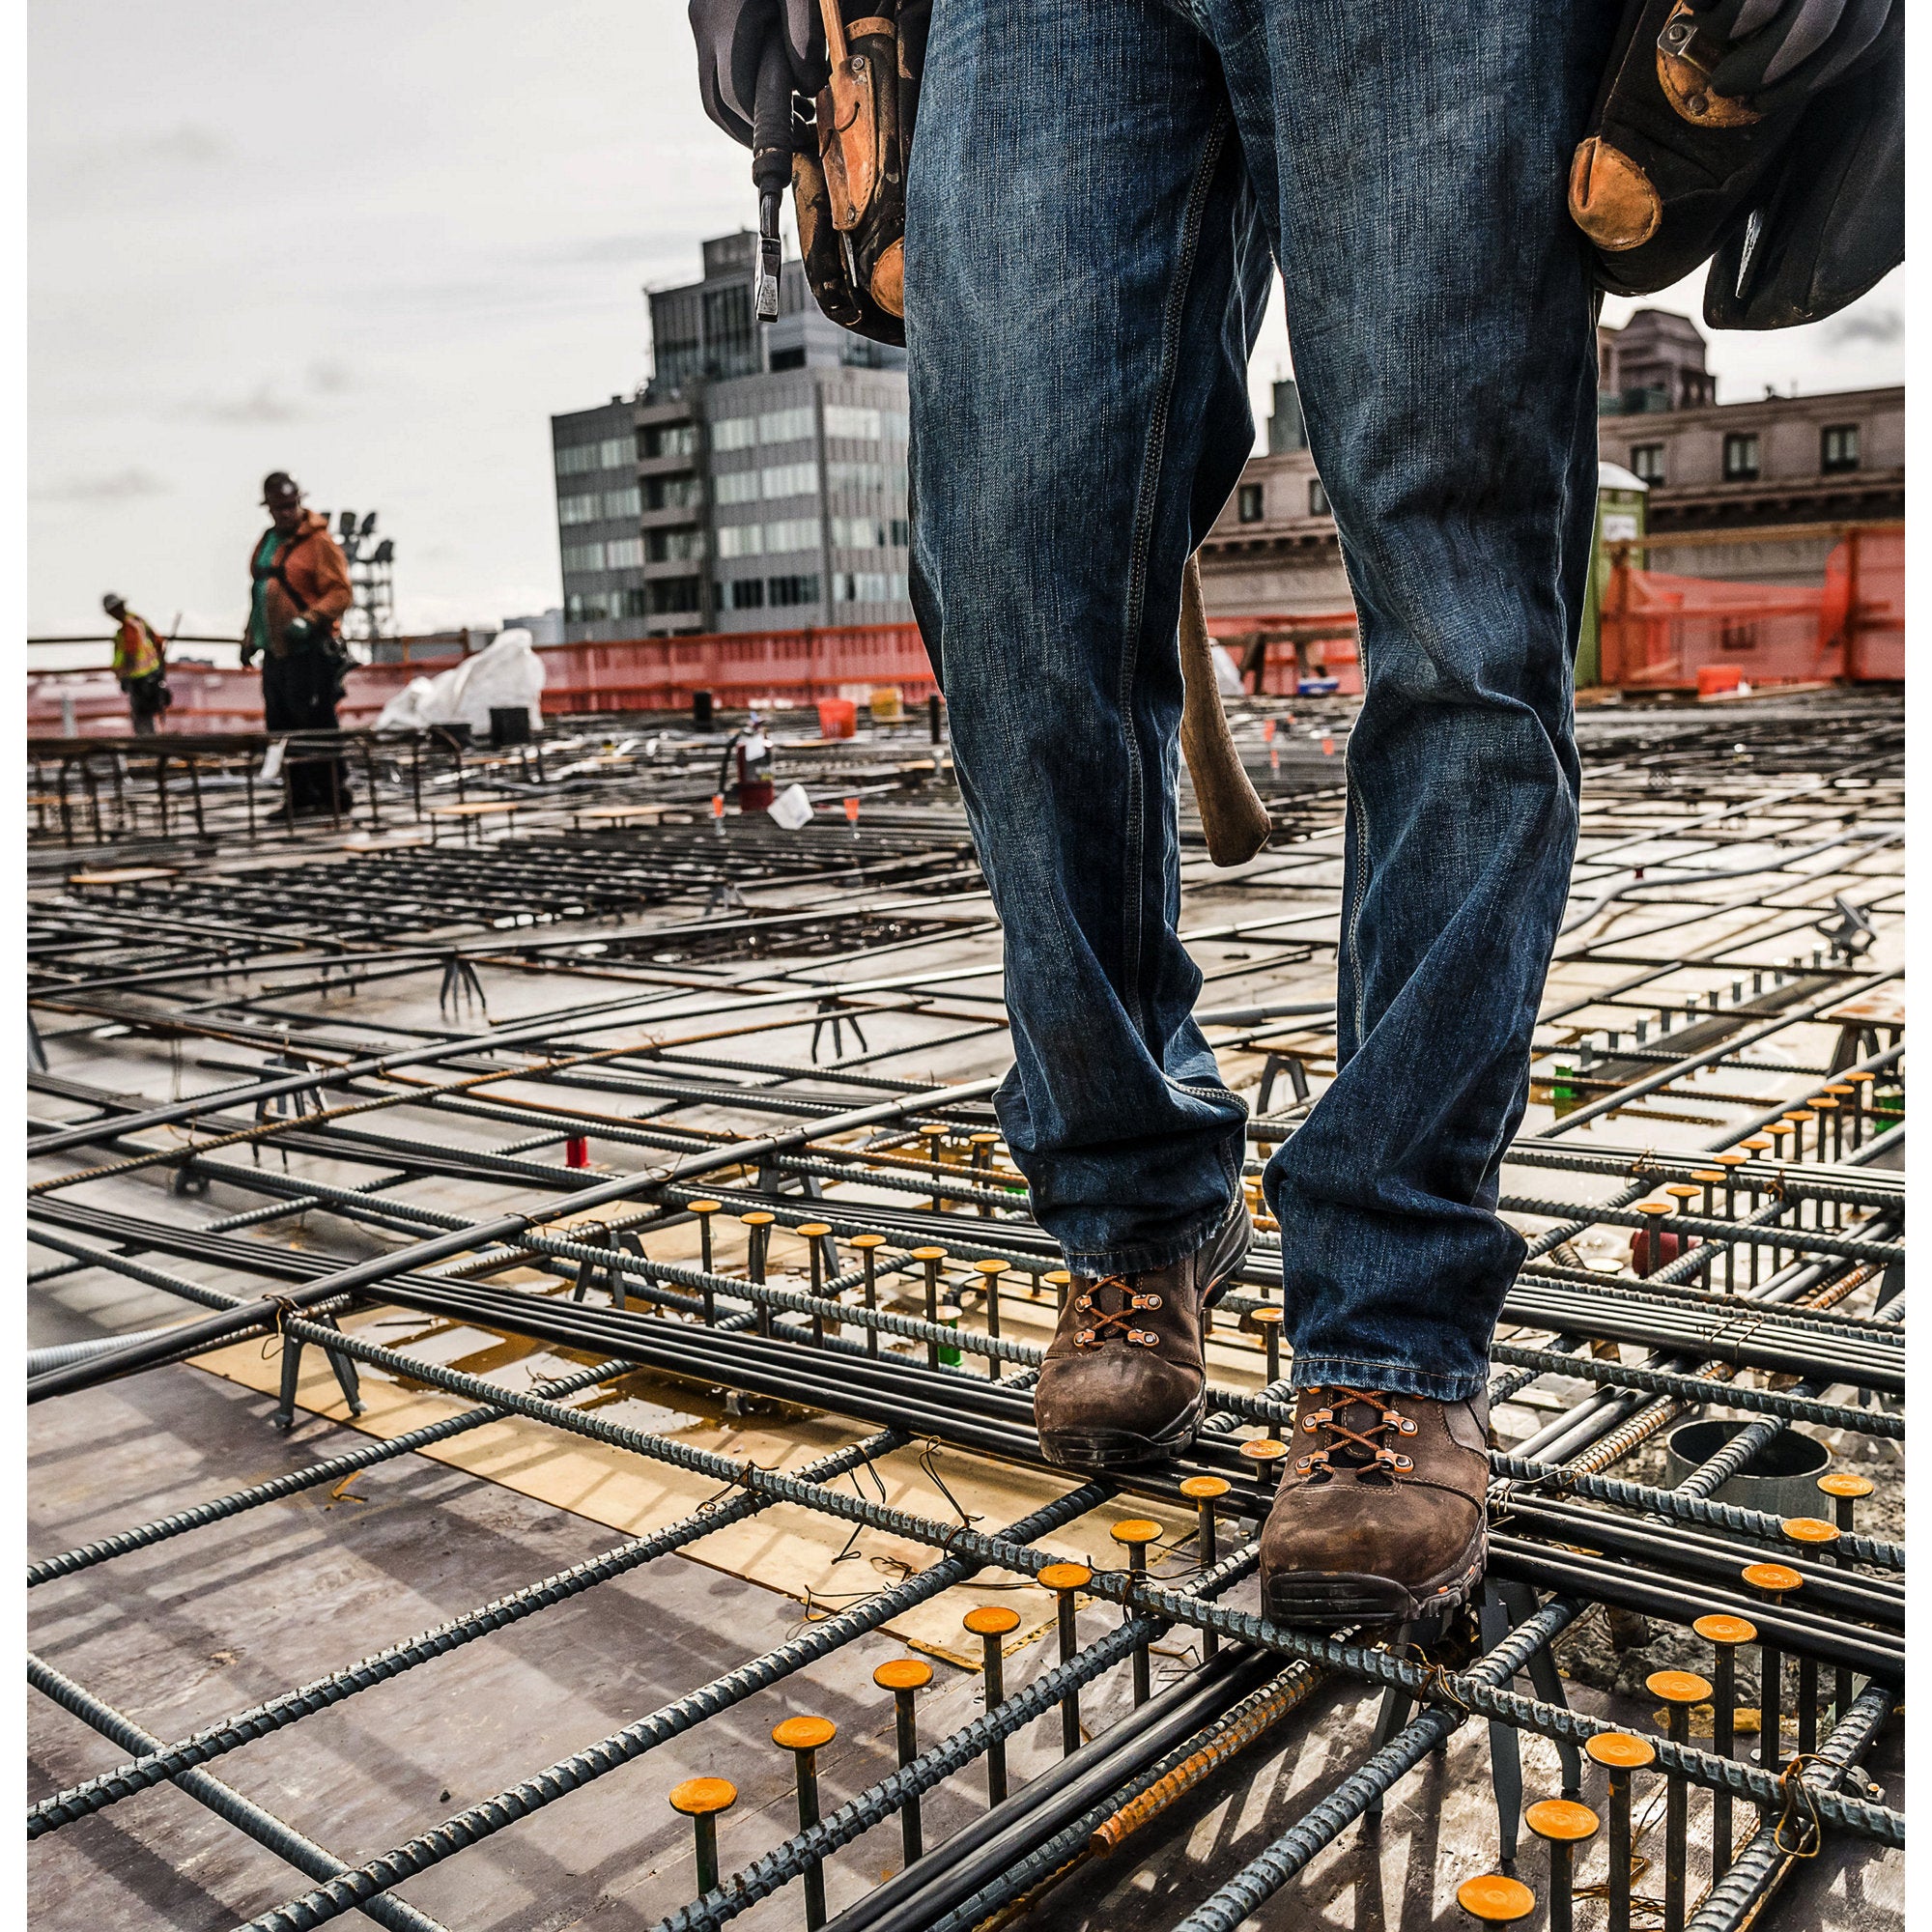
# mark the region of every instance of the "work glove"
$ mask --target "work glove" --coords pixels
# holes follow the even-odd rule
[[[746,148],[753,146],[753,122],[760,68],[767,48],[775,44],[782,49],[798,91],[812,99],[826,84],[830,74],[818,0],[690,0],[689,18],[696,44],[700,94],[704,110],[712,122]]]
[[[1706,39],[1722,43],[1725,49],[1708,71],[1713,92],[1730,99],[1748,98],[1753,108],[1764,114],[1833,84],[1873,46],[1885,25],[1894,0],[1687,0]]]
[[[241,665],[244,669],[250,668],[258,652],[258,646],[251,641],[244,640],[241,647]]]
[[[283,632],[285,642],[292,647],[301,647],[310,642],[316,634],[316,627],[310,618],[298,616],[290,621]]]

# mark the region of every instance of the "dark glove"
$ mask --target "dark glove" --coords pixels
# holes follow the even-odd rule
[[[252,641],[244,640],[241,647],[241,665],[244,669],[250,668],[258,652],[258,646]]]
[[[1706,38],[1726,44],[1709,73],[1712,91],[1730,99],[1747,96],[1760,112],[1774,111],[1786,99],[1812,94],[1839,79],[1877,42],[1894,0],[1688,0]]]
[[[714,124],[747,148],[753,147],[753,120],[759,70],[766,47],[776,42],[783,47],[799,92],[813,98],[830,77],[818,0],[690,0],[689,16],[697,51],[700,95],[704,111]]]
[[[316,626],[310,618],[298,616],[290,621],[284,631],[284,639],[287,645],[298,648],[304,646],[312,640],[316,633]]]

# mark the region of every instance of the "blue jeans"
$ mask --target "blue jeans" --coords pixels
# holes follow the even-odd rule
[[[1246,1116],[1190,1014],[1202,980],[1178,937],[1178,617],[1182,566],[1229,497],[1254,442],[1245,374],[1275,262],[1282,263],[1295,372],[1359,613],[1366,696],[1350,743],[1335,1080],[1264,1178],[1281,1235],[1295,1384],[1344,1382],[1456,1401],[1482,1387],[1492,1327],[1524,1245],[1494,1212],[1500,1155],[1524,1108],[1531,1031],[1569,875],[1577,816],[1571,673],[1596,493],[1594,309],[1581,241],[1565,214],[1566,167],[1601,72],[1616,7],[1479,0],[935,0],[909,189],[907,248],[914,603],[949,703],[958,779],[1005,934],[1014,1062],[996,1105],[1038,1218],[1081,1273],[1151,1269],[1202,1244],[1237,1192]]]

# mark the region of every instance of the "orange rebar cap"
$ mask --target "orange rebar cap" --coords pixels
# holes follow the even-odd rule
[[[1533,1833],[1548,1841],[1574,1844],[1588,1841],[1601,1826],[1597,1812],[1583,1804],[1559,1798],[1541,1801],[1530,1805],[1523,1814],[1524,1823]]]
[[[1664,1669],[1650,1674],[1645,1681],[1647,1690],[1667,1704],[1695,1704],[1709,1699],[1713,1694],[1713,1686],[1702,1677],[1687,1671]]]
[[[1758,1634],[1756,1626],[1746,1618],[1720,1613],[1712,1613],[1697,1618],[1692,1625],[1693,1632],[1715,1645],[1739,1645],[1754,1641]]]
[[[1837,1498],[1860,1498],[1873,1493],[1874,1485],[1869,1479],[1851,1471],[1834,1471],[1819,1477],[1815,1486],[1823,1492]]]
[[[1085,1588],[1092,1580],[1093,1573],[1089,1567],[1081,1563],[1069,1561],[1062,1561],[1045,1566],[1037,1573],[1037,1581],[1051,1591],[1069,1591]]]
[[[816,1749],[831,1742],[837,1731],[836,1723],[824,1717],[800,1715],[782,1720],[772,1732],[773,1743],[787,1750],[798,1751]]]
[[[702,1816],[724,1811],[735,1804],[738,1795],[735,1785],[727,1779],[711,1776],[698,1776],[683,1781],[672,1788],[668,1800],[674,1810],[689,1816]]]
[[[1786,1566],[1770,1562],[1759,1562],[1745,1567],[1741,1573],[1741,1578],[1747,1586],[1771,1594],[1782,1594],[1802,1588],[1803,1577]]]
[[[1007,1605],[988,1605],[977,1606],[967,1612],[962,1620],[963,1626],[969,1633],[981,1636],[1009,1634],[1019,1626],[1021,1619],[1017,1611]]]
[[[1232,1486],[1227,1479],[1212,1475],[1200,1475],[1184,1479],[1179,1486],[1180,1494],[1191,1500],[1198,1501],[1217,1498],[1228,1493]]]
[[[1529,1917],[1536,1909],[1535,1894],[1519,1880],[1498,1875],[1485,1875],[1464,1881],[1458,1889],[1457,1900],[1463,1912],[1480,1923],[1514,1924]]]
[[[1632,1770],[1643,1768],[1654,1762],[1656,1755],[1653,1746],[1646,1739],[1628,1733],[1609,1732],[1592,1736],[1584,1746],[1585,1753],[1605,1768]]]
[[[930,1683],[933,1673],[930,1664],[919,1658],[903,1658],[889,1661],[876,1667],[872,1680],[880,1688],[895,1691],[917,1690]]]
[[[1806,1517],[1796,1517],[1783,1520],[1780,1526],[1783,1536],[1788,1540],[1801,1545],[1819,1546],[1832,1544],[1838,1540],[1840,1533],[1835,1523],[1821,1519]]]

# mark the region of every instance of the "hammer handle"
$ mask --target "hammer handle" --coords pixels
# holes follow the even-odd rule
[[[1266,843],[1271,829],[1266,810],[1249,779],[1234,743],[1221,699],[1206,621],[1197,558],[1190,555],[1184,570],[1179,626],[1179,653],[1184,694],[1180,732],[1182,752],[1192,780],[1210,859],[1218,867],[1234,867],[1251,860]]]

